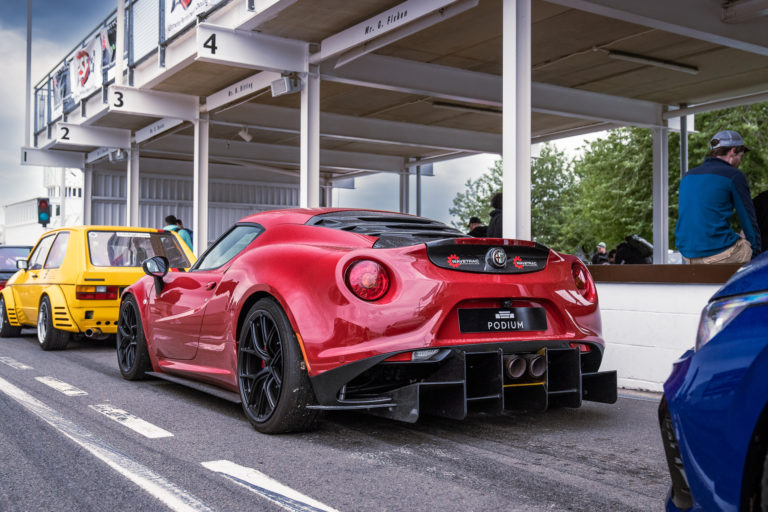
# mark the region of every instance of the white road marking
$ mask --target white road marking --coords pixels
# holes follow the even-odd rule
[[[61,416],[58,412],[14,385],[0,377],[0,391],[15,400],[28,410],[36,415],[123,476],[130,480],[174,511],[185,512],[207,512],[212,510],[194,496],[151,470],[135,461],[98,438],[90,432]]]
[[[206,468],[218,473],[253,492],[264,497],[285,509],[294,512],[337,512],[336,510],[296,491],[280,483],[257,470],[239,465],[227,460],[220,460],[200,463]]]
[[[89,407],[132,430],[151,439],[168,437],[172,437],[173,434],[144,420],[133,415],[124,410],[113,407],[108,404],[99,404],[97,405],[90,405]]]
[[[0,362],[18,370],[32,370],[32,367],[8,357],[0,357]]]
[[[35,377],[35,379],[40,382],[68,396],[78,396],[89,395],[86,391],[80,389],[62,381],[50,376]]]

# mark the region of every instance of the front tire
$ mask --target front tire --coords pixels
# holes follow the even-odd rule
[[[52,310],[49,298],[45,295],[41,301],[38,312],[37,327],[38,340],[41,348],[46,351],[57,350],[61,350],[66,347],[71,337],[69,332],[57,329],[53,326],[52,317]]]
[[[4,298],[0,296],[0,337],[16,337],[20,335],[21,331],[21,326],[14,326],[9,323],[9,321],[5,305]]]
[[[314,403],[315,399],[297,340],[289,321],[283,310],[275,301],[265,298],[257,301],[251,308],[245,320],[238,342],[238,382],[244,412],[256,430],[263,433],[272,434],[308,430],[315,424],[317,411],[306,409],[307,405]]]
[[[116,337],[118,366],[124,379],[129,380],[140,380],[145,378],[145,374],[152,369],[140,315],[138,304],[132,295],[128,295],[122,303],[120,307]]]

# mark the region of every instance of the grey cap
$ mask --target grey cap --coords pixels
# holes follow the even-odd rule
[[[724,147],[733,147],[744,146],[746,151],[749,151],[749,148],[746,148],[744,141],[740,134],[738,132],[731,130],[724,130],[715,134],[710,141],[710,148],[713,149]]]
[[[606,248],[606,244],[603,242],[599,242],[597,245],[597,247]]]

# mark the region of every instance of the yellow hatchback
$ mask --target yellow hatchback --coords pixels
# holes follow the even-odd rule
[[[82,334],[88,337],[101,338],[116,333],[121,291],[143,276],[142,261],[153,256],[165,256],[171,268],[187,269],[195,260],[194,255],[176,233],[157,229],[103,226],[78,226],[56,229],[45,233],[37,243],[27,259],[17,261],[18,270],[0,291],[0,337],[18,336],[23,326],[37,327],[38,342],[43,350],[64,349],[73,334]]]

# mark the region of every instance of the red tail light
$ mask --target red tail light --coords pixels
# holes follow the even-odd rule
[[[118,298],[118,286],[94,286],[78,285],[76,288],[76,299],[81,300],[113,300]]]
[[[348,269],[346,275],[346,283],[349,288],[355,295],[364,300],[373,301],[380,299],[387,293],[389,286],[389,277],[385,268],[377,262],[370,260],[360,260],[353,263]]]
[[[585,265],[579,261],[575,261],[572,266],[572,275],[574,280],[574,284],[578,292],[589,302],[596,302],[597,298],[596,288],[593,280]]]
[[[580,352],[584,353],[586,352],[590,352],[592,348],[588,345],[583,343],[576,343],[570,342],[572,343],[569,343],[570,348],[578,348]]]

